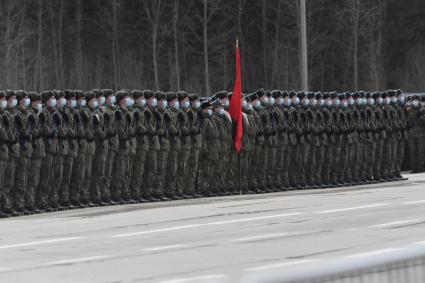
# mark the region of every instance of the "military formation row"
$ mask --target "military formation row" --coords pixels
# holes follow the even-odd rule
[[[233,148],[234,126],[227,110],[232,93],[222,91],[207,99],[181,91],[176,93],[146,90],[120,91],[105,90],[77,91],[72,90],[35,92],[13,91],[0,92],[0,179],[1,217],[87,207],[193,198],[245,193],[260,193],[296,189],[343,186],[380,182],[401,179],[400,168],[404,153],[404,144],[407,138],[403,95],[401,91],[342,93],[267,91],[261,89],[243,96],[243,132],[241,152],[238,156]]]

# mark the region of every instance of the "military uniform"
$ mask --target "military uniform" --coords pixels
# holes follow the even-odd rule
[[[93,118],[94,143],[95,147],[95,151],[92,162],[92,176],[90,184],[90,201],[98,205],[107,205],[103,200],[105,196],[102,193],[104,184],[106,160],[108,155],[109,149],[109,142],[107,134],[108,133],[107,124],[105,121],[104,113],[102,109],[103,105],[99,105],[100,109],[90,109],[90,113]],[[99,101],[104,94],[99,90],[95,90],[96,99]],[[111,118],[107,116],[105,117]]]
[[[12,137],[13,140],[13,134],[11,131],[9,118],[7,114],[3,108],[0,108],[0,121],[1,125],[0,130],[0,216],[1,218],[10,216],[2,210],[7,207],[4,206],[6,194],[5,181],[5,176],[8,163],[9,155],[9,148],[8,143],[9,145]],[[0,94],[0,99],[6,100],[6,96],[5,92],[1,91]]]
[[[199,154],[202,147],[202,137],[200,129],[200,113],[196,108],[192,107],[192,110],[187,113],[189,130],[190,132],[190,153],[188,161],[187,172],[186,178],[184,186],[184,191],[187,195],[191,195],[195,197],[199,197],[197,184],[199,165]],[[191,94],[189,97],[190,102],[193,103],[198,102],[199,96],[195,94]]]
[[[166,163],[166,168],[164,172],[164,193],[166,197],[173,199],[179,199],[181,192],[176,191],[176,187],[178,164],[179,160],[178,159],[180,153],[181,147],[181,142],[180,138],[181,134],[181,130],[188,134],[188,130],[185,124],[185,118],[180,109],[179,108],[179,103],[177,99],[177,95],[171,92],[167,92],[166,96],[169,107],[168,111],[164,112],[164,120],[168,139],[169,143],[169,149],[167,158]],[[175,102],[177,105],[170,105]]]
[[[157,111],[152,107],[148,107],[145,113],[145,119],[146,124],[149,143],[149,149],[147,153],[145,164],[145,171],[143,183],[143,198],[149,199],[158,200],[151,195],[156,193],[154,186],[154,182],[157,175],[157,168],[158,166],[157,159],[160,148],[158,133],[160,129],[157,124],[157,120],[154,114]],[[148,99],[154,98],[154,91],[144,91],[143,93],[145,98]]]
[[[56,209],[49,206],[49,200],[51,184],[53,160],[55,154],[56,154],[58,146],[57,138],[58,132],[57,124],[53,120],[53,115],[58,115],[56,110],[53,105],[49,105],[39,114],[40,130],[41,136],[45,145],[46,154],[43,159],[40,174],[40,183],[37,190],[36,197],[36,206],[42,210],[53,211]],[[42,93],[42,97],[43,105],[54,99],[54,92],[46,91]]]
[[[220,147],[221,145],[219,129],[212,118],[208,113],[202,112],[200,115],[200,127],[202,138],[202,146],[199,157],[199,172],[198,183],[199,193],[207,197],[215,195],[213,192],[215,190],[214,185],[218,176],[214,174],[214,167],[219,167],[220,155]],[[202,109],[210,108],[211,104],[209,100],[202,102]]]
[[[28,110],[19,106],[15,112],[15,122],[16,136],[18,140],[20,149],[19,153],[19,157],[17,161],[16,168],[14,176],[14,186],[11,193],[13,198],[13,208],[19,212],[27,214],[28,212],[25,208],[25,200],[27,184],[28,173],[30,162],[30,158],[32,154],[31,134],[29,131]],[[21,91],[17,91],[16,96],[18,100],[18,104],[22,104],[22,100],[29,99],[26,92]]]
[[[117,203],[124,203],[124,197],[126,193],[122,191],[125,180],[126,172],[126,158],[128,155],[130,146],[129,139],[129,134],[128,130],[129,126],[128,112],[127,107],[126,109],[129,93],[126,91],[119,91],[116,95],[116,99],[118,104],[125,105],[118,108],[115,112],[115,127],[117,131],[118,137],[118,149],[115,156],[113,167],[113,171],[111,184],[110,191],[112,200]]]
[[[70,188],[70,203],[74,206],[80,206],[80,199],[86,197],[82,190],[84,184],[85,176],[86,157],[87,155],[88,145],[86,137],[86,129],[84,126],[84,122],[82,112],[83,107],[80,105],[76,112],[74,113],[75,127],[75,137],[77,140],[78,145],[77,156],[74,158]],[[76,99],[80,101],[85,99],[85,94],[81,91],[76,91]]]
[[[74,106],[69,105],[60,111],[67,133],[67,138],[68,150],[66,154],[63,158],[63,168],[62,181],[60,186],[59,195],[59,204],[63,207],[74,208],[74,206],[70,204],[70,189],[72,173],[74,161],[78,154],[78,138],[77,133],[78,129],[76,120],[80,119],[79,118],[78,111],[73,108]],[[65,90],[64,93],[69,104],[70,101],[75,99],[75,93],[70,90]]]
[[[133,97],[136,101],[133,117],[134,117],[134,131],[136,139],[136,153],[132,165],[130,189],[132,199],[138,201],[146,201],[142,196],[142,185],[145,169],[146,163],[146,158],[148,153],[149,147],[148,133],[146,125],[146,116],[147,114],[150,118],[153,114],[138,102],[143,96],[143,93],[140,91],[133,91],[132,93]]]

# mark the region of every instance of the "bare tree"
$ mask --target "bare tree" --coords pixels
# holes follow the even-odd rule
[[[159,31],[160,19],[163,9],[162,0],[150,0],[145,2],[145,10],[150,23],[152,28],[152,54],[154,74],[155,87],[158,91],[160,88],[158,69],[158,63],[157,48]]]

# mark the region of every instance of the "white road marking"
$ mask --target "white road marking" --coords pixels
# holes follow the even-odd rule
[[[250,237],[235,239],[231,240],[231,242],[246,242],[259,240],[263,240],[272,239],[284,236],[289,234],[277,233],[279,234],[274,234],[262,235]]]
[[[84,239],[88,237],[70,237],[68,238],[60,238],[48,240],[39,241],[16,244],[15,244],[0,246],[0,249],[4,249],[15,248],[30,246],[42,245],[46,244],[62,242],[77,240]]]
[[[187,278],[179,278],[163,281],[159,282],[162,283],[178,283],[195,282],[213,280],[222,279],[228,276],[224,275],[225,274],[210,274],[212,275],[207,275],[195,277]]]
[[[338,209],[328,210],[316,212],[314,213],[319,214],[324,214],[338,212],[342,212],[347,211],[364,209],[378,207],[383,206],[387,206],[391,204],[389,203],[380,203],[378,204],[369,205],[354,207],[344,208]]]
[[[417,204],[425,203],[425,200],[420,200],[418,201],[403,202],[402,204],[404,205]]]
[[[231,220],[214,222],[208,223],[208,225],[218,225],[229,224],[245,222],[253,221],[258,220],[269,219],[285,217],[292,216],[301,215],[305,213],[289,213],[287,214],[281,214],[264,216],[248,218],[236,219]]]
[[[44,265],[64,265],[76,263],[87,262],[95,261],[104,259],[109,258],[111,258],[111,256],[103,255],[99,256],[94,256],[90,257],[78,258],[73,259],[63,260],[48,262]]]
[[[188,245],[169,245],[167,246],[162,246],[149,248],[141,249],[141,251],[160,251],[164,250],[173,249],[184,247],[188,247]]]
[[[355,254],[347,256],[345,257],[348,258],[357,258],[371,256],[377,255],[394,252],[399,251],[404,249],[402,248],[389,248],[387,249],[377,250],[375,251],[363,253]]]
[[[279,268],[297,265],[314,262],[317,262],[321,260],[300,260],[298,261],[290,261],[267,265],[243,269],[243,271],[249,271],[247,272],[254,271],[261,271],[271,269]]]
[[[369,228],[382,228],[394,226],[399,225],[411,223],[418,222],[421,220],[413,219],[411,220],[405,220],[392,222],[386,223],[375,225],[369,226]]]
[[[165,232],[181,230],[193,228],[198,227],[204,226],[207,224],[194,224],[190,225],[176,226],[172,227],[159,229],[151,230],[149,230],[137,232],[122,234],[112,235],[108,237],[115,238],[128,237],[149,234]]]
[[[278,218],[292,216],[305,214],[303,213],[289,213],[287,214],[281,214],[264,216],[248,218],[234,219],[233,220],[221,221],[206,223],[177,226],[166,228],[150,230],[122,234],[112,235],[108,237],[113,238],[129,237],[149,234],[165,232],[181,230],[206,226],[213,225],[220,225],[237,223],[253,221],[260,220]]]

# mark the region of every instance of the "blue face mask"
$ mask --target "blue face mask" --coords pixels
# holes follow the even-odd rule
[[[96,100],[95,99],[92,103],[92,107],[95,108],[99,107],[98,106],[98,101]]]
[[[308,99],[304,99],[306,100],[303,100],[303,104],[304,106],[308,106],[310,102]]]
[[[229,101],[227,100],[226,99],[223,103],[224,107],[228,107],[229,105]]]
[[[254,102],[254,107],[257,109],[262,109],[261,101],[258,100]]]
[[[114,105],[116,102],[116,97],[115,96],[111,96],[110,99],[109,98],[111,104]]]
[[[71,108],[75,108],[76,106],[76,101],[77,100],[74,99],[70,100],[70,106]]]
[[[398,96],[398,100],[400,103],[404,103],[405,101],[405,97],[404,96],[400,96],[399,98]]]
[[[87,102],[85,101],[87,100],[83,99],[81,100],[80,101],[80,107],[85,107]]]
[[[326,102],[322,99],[319,99],[318,103],[319,101],[319,106],[323,106],[325,103]]]
[[[162,101],[161,109],[162,107],[162,109],[166,109],[168,106],[168,102],[166,101]]]
[[[244,109],[248,109],[248,102],[245,100],[242,101],[242,106]]]
[[[368,99],[368,104],[370,105],[374,105],[374,99],[370,98],[372,99]]]
[[[297,97],[295,97],[295,100],[293,102],[294,105],[298,105],[300,103],[300,99]]]
[[[338,99],[336,99],[334,103],[335,106],[340,106],[340,100]]]
[[[272,97],[270,97],[269,100],[269,104],[273,106],[275,103],[275,99]]]
[[[178,101],[174,101],[173,106],[174,109],[179,109],[180,107],[180,103]]]
[[[105,97],[101,96],[99,99],[99,103],[101,106],[104,105],[105,101]]]
[[[57,104],[57,100],[55,99],[51,99],[50,102],[50,107],[55,108]]]
[[[25,107],[31,106],[30,105],[31,102],[29,98],[25,98],[24,101],[24,103]]]
[[[135,102],[133,98],[129,97],[131,98],[128,98],[129,102],[127,103],[129,103],[129,107],[132,107],[133,106]]]
[[[348,107],[348,102],[347,101],[343,101],[341,104],[342,108],[344,108],[344,109]]]
[[[190,106],[190,102],[188,101],[184,101],[182,104],[182,108],[184,109],[188,109]]]
[[[249,103],[248,108],[251,112],[253,109],[253,108],[252,104],[250,104]]]
[[[158,103],[157,99],[155,98],[153,99],[152,100],[152,105],[151,103],[152,107],[156,107]]]
[[[348,102],[349,105],[354,105],[354,100],[353,99],[349,99]]]

